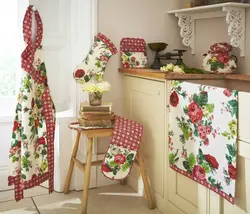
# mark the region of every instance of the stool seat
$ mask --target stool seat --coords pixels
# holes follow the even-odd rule
[[[64,194],[68,194],[70,186],[74,165],[76,165],[80,170],[84,172],[84,187],[82,200],[82,204],[83,214],[87,214],[88,192],[89,188],[90,178],[91,166],[97,166],[102,164],[102,161],[92,161],[92,157],[93,141],[94,138],[105,137],[112,136],[113,130],[112,128],[103,128],[87,129],[81,126],[77,122],[69,124],[69,128],[76,131],[77,133],[74,145],[73,146],[69,167],[64,187]],[[143,180],[145,191],[146,197],[148,201],[148,206],[150,210],[155,208],[153,204],[152,196],[150,190],[148,179],[145,170],[143,159],[139,149],[136,159],[135,158],[135,163],[139,165],[141,175]],[[87,162],[83,163],[76,158],[77,153],[81,134],[84,135],[88,138],[86,161]]]

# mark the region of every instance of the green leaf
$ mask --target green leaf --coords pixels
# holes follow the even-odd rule
[[[122,165],[122,171],[125,172],[130,166],[129,162],[126,162],[126,163]]]
[[[205,162],[202,163],[202,168],[204,169],[206,173],[209,173],[211,171],[209,165]]]
[[[114,161],[110,161],[109,164],[111,168],[112,166],[112,168],[116,166],[117,165]]]
[[[186,170],[190,170],[189,166],[188,161],[183,161],[183,166]]]
[[[172,152],[170,155],[169,153],[169,160],[170,164],[175,164],[175,156]]]
[[[214,109],[214,104],[208,104],[206,106],[208,111],[210,112],[208,113],[213,113]]]
[[[233,157],[237,156],[236,155],[236,150],[235,146],[229,145],[228,143],[227,147],[229,151],[229,154]]]
[[[16,135],[14,131],[12,134],[12,138],[15,139],[16,137]]]
[[[229,164],[233,163],[232,162],[232,157],[227,154],[226,155],[226,159],[227,159]]]
[[[125,52],[125,55],[130,56],[133,54],[130,52]]]
[[[227,132],[223,132],[222,135],[222,136],[227,137],[228,136]]]
[[[22,140],[26,140],[27,138],[28,137],[24,134],[22,134],[21,138],[22,136]]]
[[[199,158],[203,160],[205,160],[205,157],[201,149],[199,149]]]
[[[232,116],[236,115],[237,118],[238,114],[238,101],[236,100],[231,100],[228,102],[228,106],[230,110]]]
[[[197,102],[201,105],[200,106],[206,105],[208,101],[208,97],[207,93],[200,93],[199,100],[199,102]]]
[[[23,173],[21,177],[23,178],[21,179],[26,179],[26,175],[24,174]]]
[[[88,82],[90,79],[89,75],[85,75],[84,78],[85,82]]]
[[[181,128],[181,129],[185,138],[185,140],[189,140],[190,135],[189,132],[189,128],[185,127]]]
[[[188,165],[191,170],[196,163],[196,159],[193,153],[191,153],[188,158]]]
[[[186,105],[183,109],[183,111],[186,115],[188,112],[188,107]]]
[[[198,103],[199,103],[199,96],[196,94],[193,95],[193,100]]]
[[[101,65],[100,61],[98,61],[95,63],[96,67],[100,68],[101,66]]]
[[[133,161],[134,157],[134,154],[130,154],[127,156],[127,160],[132,161]]]

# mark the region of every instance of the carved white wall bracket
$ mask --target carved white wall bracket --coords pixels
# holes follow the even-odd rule
[[[186,46],[191,48],[192,54],[195,54],[195,21],[198,19],[204,19],[221,17],[225,17],[226,22],[228,25],[228,34],[230,38],[230,44],[234,47],[239,48],[241,52],[241,57],[245,57],[245,30],[246,22],[245,18],[246,14],[246,8],[250,8],[250,4],[238,3],[224,3],[222,4],[217,4],[205,6],[169,11],[168,14],[174,14],[179,19],[178,24],[180,28],[180,34],[182,38],[182,43]]]

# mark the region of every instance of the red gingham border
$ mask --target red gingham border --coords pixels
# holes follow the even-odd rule
[[[175,166],[171,164],[170,163],[170,168],[171,168],[175,171],[189,178],[206,187],[214,192],[218,194],[222,197],[228,201],[232,204],[234,204],[234,202],[235,202],[233,197],[231,197],[224,192],[216,188],[207,182],[205,182],[202,180],[198,179],[192,175],[188,174],[186,171],[182,170]]]
[[[32,76],[36,83],[40,84],[44,84],[46,88],[42,96],[43,114],[45,118],[46,125],[48,152],[47,150],[48,166],[48,171],[41,176],[33,175],[31,179],[27,181],[22,181],[21,175],[13,176],[8,176],[8,185],[14,185],[15,197],[16,201],[22,200],[23,196],[23,190],[31,188],[39,185],[45,181],[49,179],[49,193],[52,193],[54,190],[54,142],[55,120],[55,113],[52,105],[52,101],[47,83],[47,77],[42,77],[40,71],[36,71],[33,66],[33,62],[36,49],[40,46],[42,39],[43,30],[42,23],[39,13],[35,10],[35,17],[37,24],[37,36],[36,41],[34,46],[32,43],[31,37],[32,15],[33,11],[32,9],[33,5],[30,5],[27,10],[24,19],[23,23],[23,27],[24,39],[27,45],[26,49],[23,52],[21,57],[22,63],[21,61],[22,68]]]
[[[120,42],[120,50],[123,52],[131,51],[132,52],[144,52],[145,54],[146,50],[146,43],[144,39],[140,38],[122,38],[122,40]]]
[[[104,35],[100,33],[98,33],[97,38],[99,39],[104,43],[105,43],[110,50],[113,55],[117,53],[118,51],[117,49],[111,40]]]

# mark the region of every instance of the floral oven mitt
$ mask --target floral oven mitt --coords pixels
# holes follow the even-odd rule
[[[107,152],[103,161],[101,169],[104,176],[110,179],[115,180],[121,180],[126,178],[129,174],[138,151],[140,144],[143,131],[143,126],[137,122],[129,120],[119,116],[115,116],[115,120],[114,129],[111,141]]]

